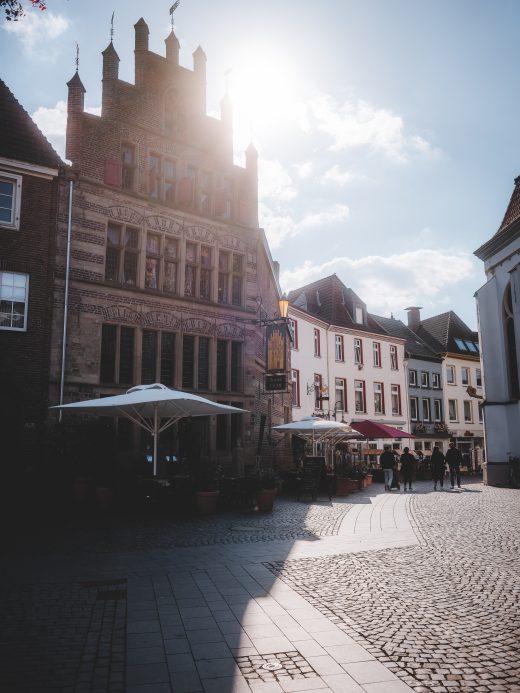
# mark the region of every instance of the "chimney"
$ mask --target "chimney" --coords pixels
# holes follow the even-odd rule
[[[146,55],[148,51],[149,33],[149,28],[143,18],[140,18],[138,22],[134,25],[135,33],[135,48],[134,52],[135,56],[135,86],[142,87],[145,83],[145,77]]]
[[[409,329],[415,332],[420,324],[421,320],[421,316],[420,312],[423,307],[409,307],[405,309],[408,314],[408,325]]]
[[[85,89],[77,71],[68,83],[67,81],[68,93],[66,139],[66,158],[78,165],[81,149],[82,120],[84,111],[84,99]]]

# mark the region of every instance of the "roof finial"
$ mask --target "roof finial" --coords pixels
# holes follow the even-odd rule
[[[113,42],[114,34],[114,20],[115,10],[114,10],[111,17],[110,39],[111,43]]]
[[[80,71],[79,70],[79,45],[80,44],[76,43],[76,57],[75,61],[76,67],[76,72]]]
[[[180,0],[176,0],[172,6],[171,5],[169,12],[171,17],[171,21],[172,33],[174,29],[174,16],[173,16],[175,11],[178,7],[180,3]]]

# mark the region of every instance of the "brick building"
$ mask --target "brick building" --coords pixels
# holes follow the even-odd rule
[[[277,316],[278,280],[263,230],[258,227],[257,152],[251,144],[246,152],[245,168],[233,164],[231,103],[226,95],[221,101],[221,119],[206,116],[206,56],[200,47],[193,53],[193,71],[179,65],[179,43],[173,31],[167,36],[165,58],[148,50],[148,27],[142,18],[135,24],[135,85],[118,78],[119,58],[112,43],[103,51],[102,116],[84,112],[85,89],[77,72],[68,83],[67,157],[71,160],[74,180],[68,331],[65,366],[64,402],[119,393],[136,384],[158,382],[250,410],[252,414],[194,420],[161,440],[171,453],[194,459],[207,456],[223,464],[254,463],[258,454],[267,465],[273,449],[267,441],[270,424],[281,422],[290,394],[263,395],[264,329],[257,320]],[[56,402],[59,394],[66,246],[67,197],[64,185],[59,223],[53,329],[52,384]],[[141,451],[147,441],[120,418],[118,424],[119,450]]]
[[[4,82],[0,80],[0,375],[0,424],[2,428],[1,460],[3,469],[22,473],[26,465],[41,460],[49,400],[49,366],[52,296],[56,226],[58,179],[62,162],[58,156]]]

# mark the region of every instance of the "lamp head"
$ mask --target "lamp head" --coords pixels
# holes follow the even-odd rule
[[[285,294],[278,301],[280,317],[284,319],[286,319],[288,314],[288,307],[289,303],[288,299]]]

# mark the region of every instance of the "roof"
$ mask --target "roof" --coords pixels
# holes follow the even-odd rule
[[[427,343],[431,348],[437,352],[448,352],[478,358],[479,354],[479,350],[478,333],[470,329],[461,319],[458,315],[452,311],[447,312],[421,321],[416,331],[417,335]]]
[[[486,260],[511,242],[517,239],[520,234],[520,175],[515,180],[515,186],[503,219],[499,228],[495,234],[473,253],[482,260]]]
[[[410,355],[419,359],[423,358],[431,360],[440,360],[436,351],[428,346],[420,337],[411,330],[399,319],[382,317],[383,316],[372,315],[371,317],[391,336],[406,340],[405,349]]]
[[[0,79],[0,156],[13,160],[55,168],[63,164],[59,156],[28,114],[16,99],[13,94],[4,82]]]
[[[367,313],[365,303],[357,296],[353,290],[346,287],[336,274],[334,274],[289,292],[288,296],[290,305],[306,312],[320,319],[329,324],[373,333],[386,334],[379,324]],[[363,323],[356,322],[354,318],[357,307],[363,310]]]

